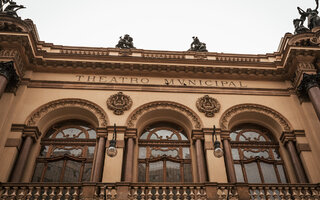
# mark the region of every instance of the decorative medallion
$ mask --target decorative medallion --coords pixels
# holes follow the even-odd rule
[[[114,111],[114,114],[118,115],[122,115],[124,112],[125,111],[130,109],[132,105],[132,101],[130,97],[131,96],[125,95],[121,92],[117,92],[119,93],[113,95],[109,97],[107,101],[107,105],[109,109]]]
[[[197,100],[196,105],[199,111],[206,114],[204,115],[207,117],[213,117],[215,112],[216,114],[220,109],[220,105],[217,100],[213,98],[208,96],[209,95],[205,95]]]

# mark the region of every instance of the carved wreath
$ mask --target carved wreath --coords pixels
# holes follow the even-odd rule
[[[205,113],[205,116],[208,117],[213,117],[215,112],[216,113],[219,112],[220,108],[220,105],[217,100],[213,98],[208,96],[209,95],[205,95],[197,100],[196,104],[197,108],[200,112]]]
[[[122,115],[124,112],[125,111],[130,109],[132,105],[132,100],[129,95],[125,95],[121,92],[117,92],[119,93],[110,96],[107,101],[107,105],[110,110],[113,110],[113,113],[117,115]]]

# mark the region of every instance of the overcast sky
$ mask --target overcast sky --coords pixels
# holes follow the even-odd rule
[[[135,47],[139,49],[179,51],[185,51],[189,49],[192,41],[192,36],[196,36],[207,45],[207,49],[211,52],[250,54],[262,54],[276,52],[280,41],[286,32],[294,32],[292,20],[299,17],[297,6],[305,10],[310,7],[314,9],[316,5],[315,0],[26,0],[16,0],[18,4],[24,4],[27,8],[17,12],[24,19],[28,18],[33,20],[37,27],[40,40],[58,45],[96,47],[113,47],[117,44],[119,37],[128,34],[133,37]]]

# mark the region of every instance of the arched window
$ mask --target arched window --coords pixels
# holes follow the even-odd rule
[[[72,120],[67,122],[59,123],[51,127],[44,137],[41,141],[41,149],[39,157],[38,155],[35,171],[33,177],[33,182],[74,182],[89,181],[90,179],[93,160],[96,141],[96,131],[88,124],[84,122]]]
[[[273,139],[271,132],[267,129],[263,127],[257,125],[251,124],[244,124],[234,128],[230,134],[231,140],[232,154],[234,162],[235,171],[236,171],[237,182],[256,183],[287,183],[287,180],[282,160],[279,153],[279,146],[277,142]]]
[[[190,150],[190,143],[183,129],[177,125],[165,122],[154,124],[145,129],[142,133],[139,139],[139,151],[138,182],[192,182],[192,174]]]

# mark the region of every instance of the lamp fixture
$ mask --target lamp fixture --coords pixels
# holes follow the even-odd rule
[[[218,158],[222,157],[223,155],[223,149],[221,147],[220,141],[218,141],[216,133],[216,129],[214,124],[213,131],[213,138],[212,136],[214,147],[214,156]]]
[[[112,157],[116,156],[117,152],[116,143],[116,124],[114,124],[114,129],[113,136],[110,142],[110,144],[107,150],[107,155],[111,157]]]

